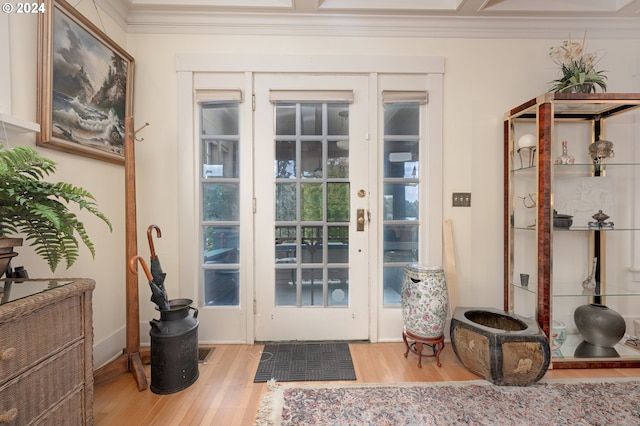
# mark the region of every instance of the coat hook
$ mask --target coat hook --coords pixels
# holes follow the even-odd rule
[[[150,125],[149,124],[148,122],[144,122],[146,123],[138,129],[134,131],[133,136],[134,139],[139,142],[144,140],[144,138],[137,138],[136,136],[138,133],[139,132],[146,127]]]

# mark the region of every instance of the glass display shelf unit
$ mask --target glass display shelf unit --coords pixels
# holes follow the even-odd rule
[[[566,339],[560,348],[552,351],[552,356],[560,362],[565,362],[574,360],[587,358],[592,359],[607,359],[616,360],[624,358],[632,358],[640,356],[640,344],[635,340],[631,340],[632,344],[617,343],[613,348],[602,348],[587,344],[579,334],[567,334]]]
[[[5,304],[56,288],[73,282],[73,280],[43,279],[4,279],[0,280],[0,304]]]
[[[552,297],[556,298],[563,297],[585,297],[604,296],[610,297],[623,296],[640,296],[640,286],[636,285],[624,285],[608,284],[606,293],[597,293],[594,291],[587,291],[582,288],[581,283],[570,282],[554,282],[554,293]],[[529,285],[525,287],[518,283],[510,283],[510,285],[519,291],[525,291],[531,293],[536,293],[536,288]]]
[[[551,335],[553,320],[567,324],[568,337],[560,350],[552,354],[552,368],[640,367],[640,352],[622,341],[609,351],[591,348],[582,338],[573,320],[575,308],[585,304],[594,303],[605,304],[626,318],[628,336],[633,334],[633,321],[639,313],[640,297],[640,138],[634,128],[640,118],[640,93],[567,94],[545,93],[505,112],[504,119],[504,309],[508,312],[529,316],[534,315],[547,336]],[[596,290],[585,291],[581,284],[590,275],[596,282]],[[520,274],[530,274],[527,287],[521,285]],[[604,155],[596,147],[614,148]],[[567,158],[570,164],[555,164]]]
[[[573,226],[573,225],[567,228],[563,227],[555,227],[554,230],[556,232],[573,232],[590,231],[599,230],[595,227],[583,226]],[[640,229],[633,227],[616,226],[614,223],[613,227],[598,229],[601,231],[609,232],[624,231],[639,231]],[[514,229],[518,230],[527,231],[535,231],[535,226],[515,226],[514,224]]]
[[[563,173],[588,174],[593,170],[597,168],[591,163],[575,163],[573,164],[553,164],[553,171],[556,173]],[[617,162],[611,161],[602,165],[602,169],[628,167],[638,167],[640,164],[631,162]],[[517,167],[517,165],[512,171],[517,174],[524,174],[528,173],[536,175],[536,167],[532,166]]]

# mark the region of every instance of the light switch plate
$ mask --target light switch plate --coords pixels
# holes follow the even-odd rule
[[[456,192],[452,193],[452,206],[455,207],[470,207],[471,205],[471,193],[467,192]]]

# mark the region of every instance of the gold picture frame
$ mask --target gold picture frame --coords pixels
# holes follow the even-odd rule
[[[126,129],[125,122],[130,123],[133,110],[133,83],[134,59],[125,51],[67,2],[63,0],[44,0],[45,11],[38,16],[37,119],[42,128],[36,137],[36,145],[119,164],[124,164],[125,152],[125,140],[132,129]]]

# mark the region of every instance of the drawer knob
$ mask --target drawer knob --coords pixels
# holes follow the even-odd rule
[[[13,408],[9,410],[4,412],[0,412],[0,423],[11,423],[15,421],[18,415],[18,410],[17,408]]]
[[[16,351],[15,347],[11,347],[4,350],[0,353],[0,361],[5,361],[13,359],[16,353]]]

